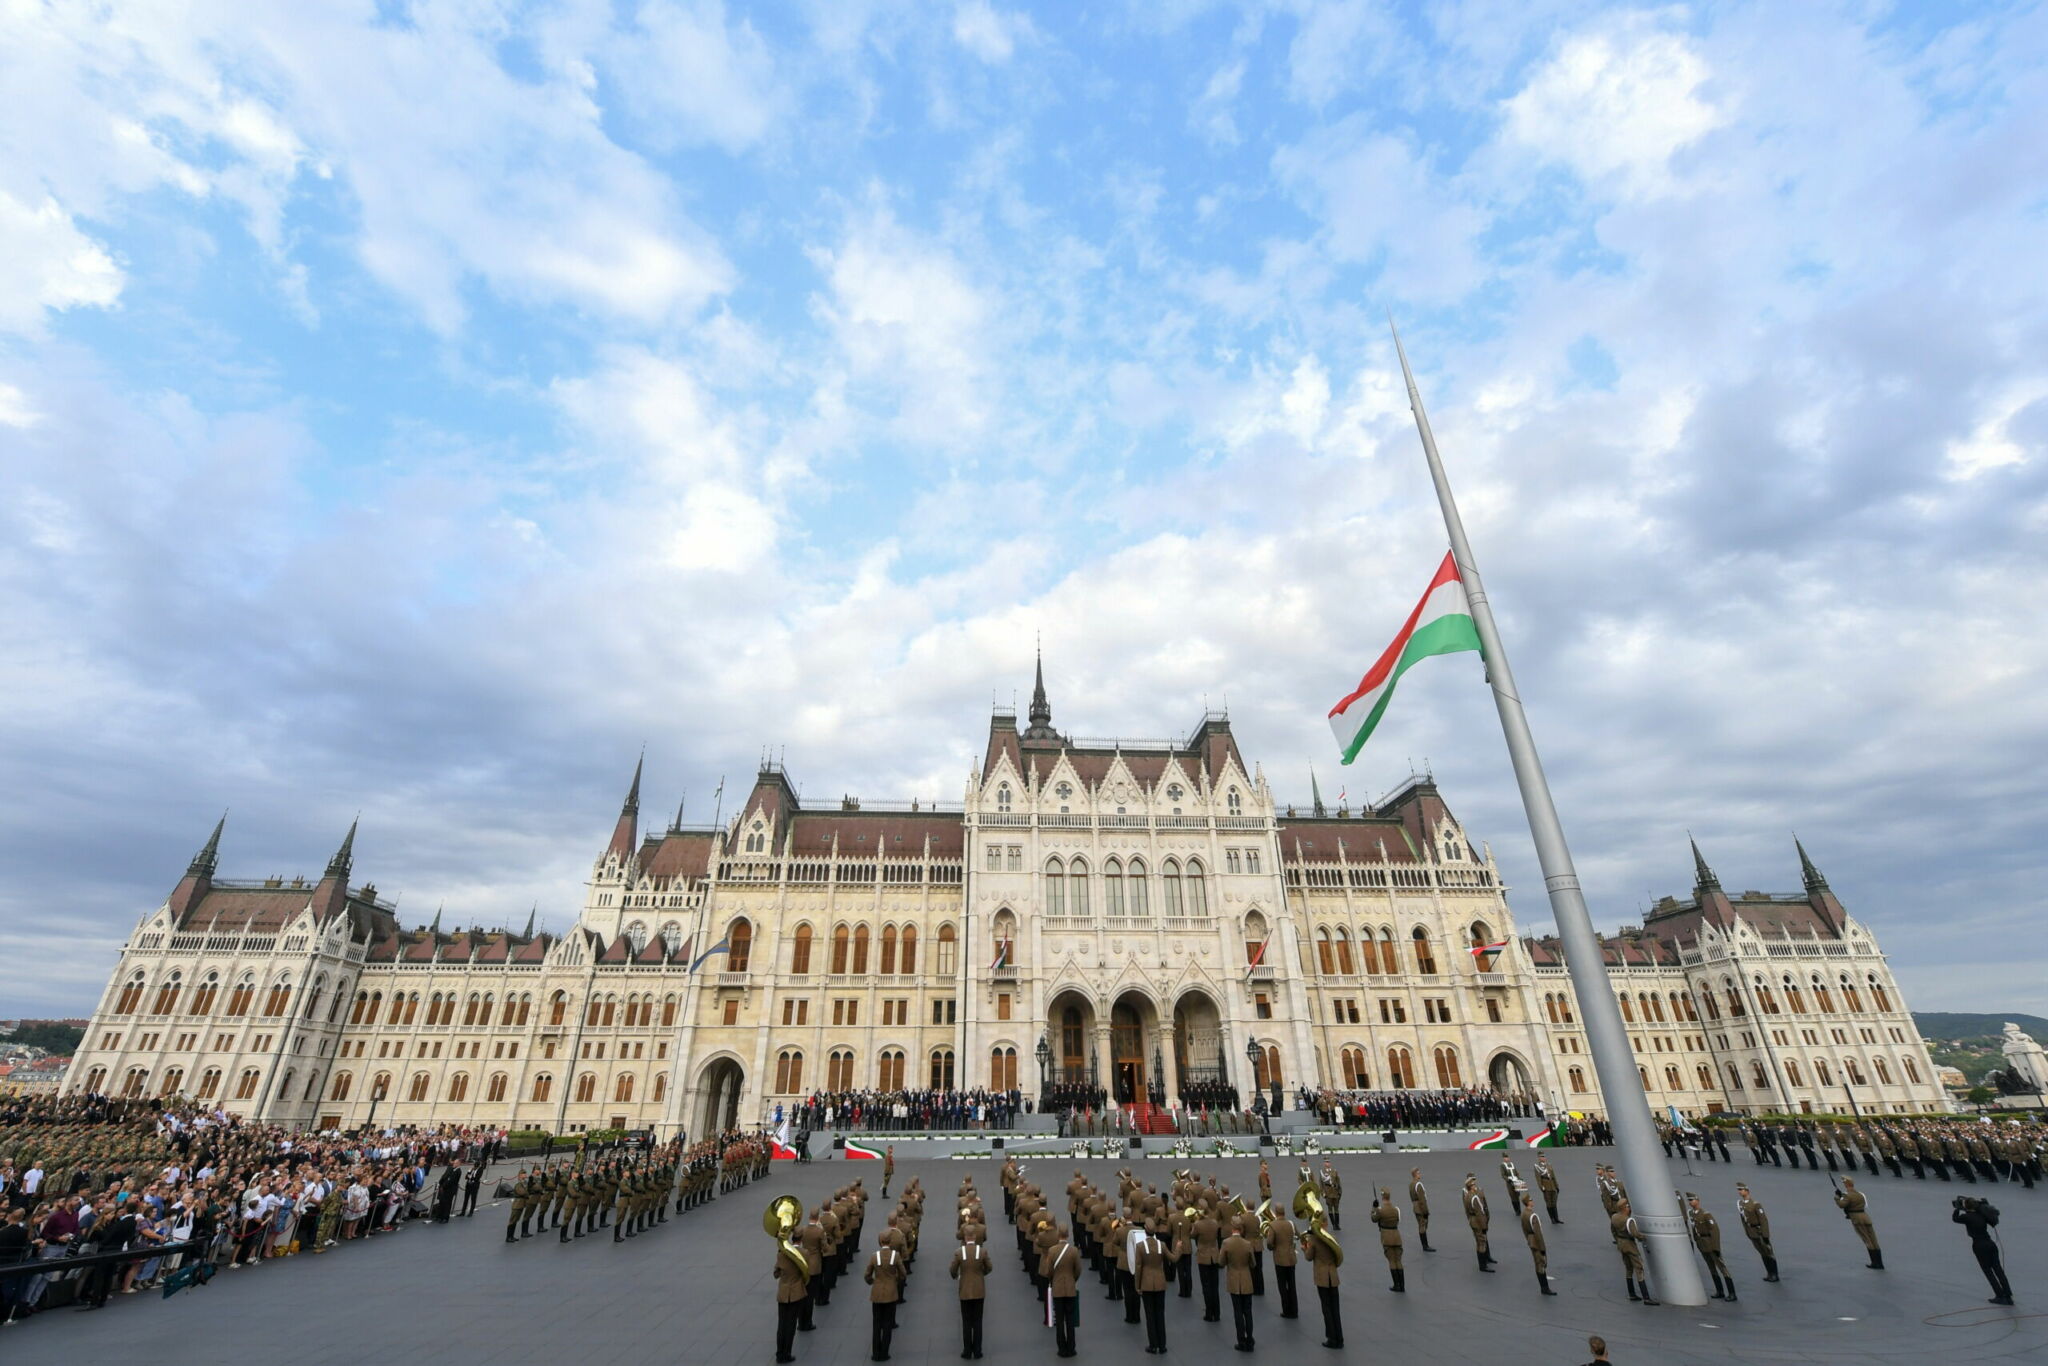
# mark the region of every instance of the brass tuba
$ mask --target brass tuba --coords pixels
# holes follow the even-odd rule
[[[806,1256],[792,1236],[800,1225],[803,1217],[803,1205],[794,1195],[785,1194],[771,1200],[764,1213],[763,1230],[777,1240],[781,1250],[807,1278],[812,1274]]]
[[[1307,1224],[1308,1231],[1303,1240],[1312,1237],[1323,1244],[1334,1266],[1342,1267],[1343,1249],[1325,1222],[1325,1207],[1323,1197],[1311,1179],[1304,1177],[1293,1197],[1292,1208],[1295,1218]]]
[[[1257,1221],[1258,1233],[1261,1243],[1265,1241],[1275,1216],[1271,1200],[1265,1198],[1254,1211]]]

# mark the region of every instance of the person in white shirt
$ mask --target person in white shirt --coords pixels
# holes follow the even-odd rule
[[[39,1193],[44,1177],[44,1172],[39,1162],[33,1162],[21,1178],[21,1192],[27,1203],[33,1205]]]

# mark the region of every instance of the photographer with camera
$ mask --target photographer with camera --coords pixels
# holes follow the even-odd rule
[[[1978,1197],[1960,1196],[1953,1201],[1952,1222],[1963,1225],[1969,1233],[1972,1250],[1994,1293],[1989,1302],[1995,1305],[2012,1306],[2014,1302],[2010,1283],[2003,1269],[2001,1251],[1991,1232],[1999,1223],[1999,1212],[1989,1201]]]

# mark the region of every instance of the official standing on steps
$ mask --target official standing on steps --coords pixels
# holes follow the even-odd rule
[[[1869,1269],[1884,1270],[1882,1253],[1871,1219],[1867,1211],[1867,1198],[1856,1187],[1854,1178],[1843,1178],[1841,1189],[1835,1193],[1834,1200],[1851,1224],[1867,1251]]]
[[[1763,1279],[1767,1284],[1780,1281],[1770,1233],[1768,1216],[1760,1204],[1754,1200],[1746,1184],[1736,1185],[1739,1203],[1738,1210],[1744,1232],[1762,1260],[1766,1273]]]

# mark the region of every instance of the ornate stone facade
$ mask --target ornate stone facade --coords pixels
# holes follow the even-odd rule
[[[1602,1109],[1554,944],[1518,938],[1492,854],[1469,838],[1428,779],[1414,779],[1372,810],[1281,807],[1219,713],[1176,742],[1078,741],[1054,730],[1041,676],[1026,721],[999,708],[959,805],[802,803],[779,763],[766,763],[730,822],[641,833],[639,771],[568,934],[401,927],[373,886],[351,888],[354,830],[318,880],[218,880],[219,830],[130,939],[71,1071],[67,1088],[201,1095],[262,1119],[326,1126],[433,1119],[568,1131],[751,1121],[814,1089],[1096,1085],[1124,1104],[1233,1088],[1494,1086],[1590,1113]],[[1810,867],[1804,898],[1724,897],[1715,883],[1610,944],[1610,965],[1641,1019],[1637,1042],[1653,1104],[1687,1110],[1840,1107],[1836,1072],[1858,1075],[1866,1108],[1938,1109],[1942,1092],[1880,953]],[[1804,979],[1820,969],[1857,979],[1818,997]],[[1721,980],[1749,982],[1725,1008]]]

